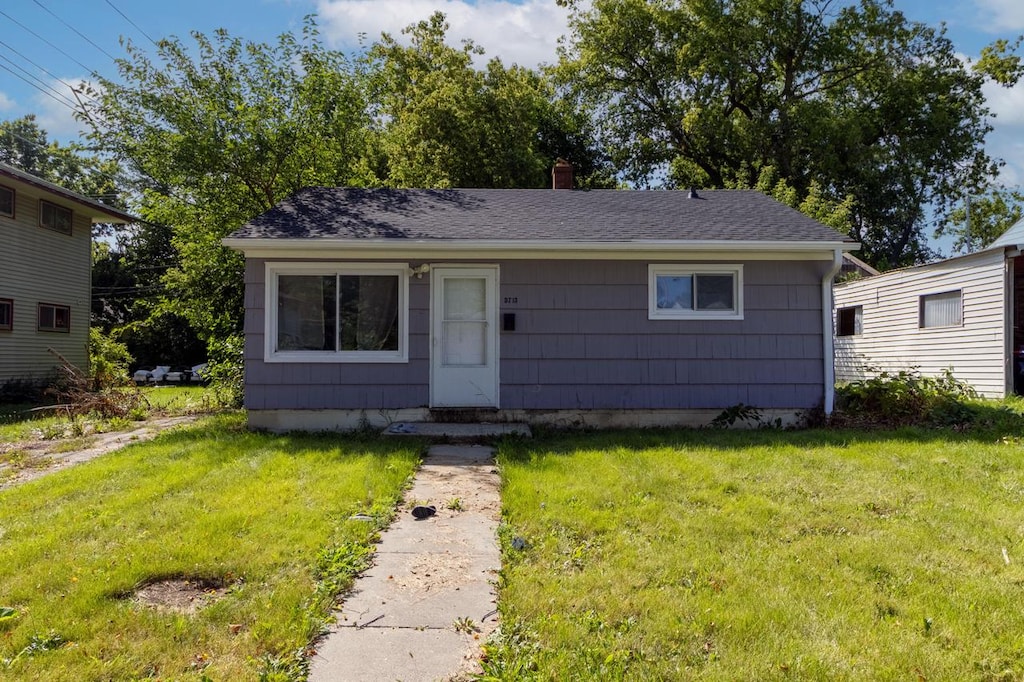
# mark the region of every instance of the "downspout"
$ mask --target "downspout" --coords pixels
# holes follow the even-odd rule
[[[833,336],[833,280],[842,267],[843,255],[842,249],[834,249],[832,266],[822,279],[822,307],[823,317],[822,321],[823,341],[824,387],[824,413],[826,417],[830,416],[834,410],[835,391],[834,345]]]

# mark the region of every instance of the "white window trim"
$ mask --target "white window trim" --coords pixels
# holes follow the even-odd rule
[[[407,263],[369,263],[323,262],[297,263],[289,262],[266,262],[265,267],[265,293],[264,362],[271,363],[408,363],[409,311],[408,299],[409,268]],[[399,347],[397,351],[276,351],[278,317],[277,303],[278,297],[278,275],[343,275],[347,274],[372,275],[397,275],[399,279]]]
[[[743,295],[743,266],[739,264],[648,264],[648,301],[649,305],[648,316],[650,320],[744,320]],[[733,294],[735,309],[726,311],[663,309],[657,308],[657,276],[684,276],[686,275],[731,275],[733,279]]]

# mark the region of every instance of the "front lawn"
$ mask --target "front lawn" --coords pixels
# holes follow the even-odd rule
[[[785,432],[660,431],[555,435],[536,441],[509,441],[499,451],[505,524],[502,531],[504,566],[500,590],[502,634],[489,648],[488,672],[496,679],[591,680],[793,680],[1018,680],[1024,676],[1024,445],[1015,437],[957,435],[952,431],[909,430],[882,432],[829,431]]]
[[[270,435],[244,431],[240,414],[205,418],[193,426],[168,431],[157,438],[0,493],[0,679],[39,680],[113,680],[132,679],[199,680],[296,679],[302,676],[303,650],[319,630],[336,593],[364,563],[374,536],[386,523],[420,456],[417,443],[330,435]],[[166,580],[188,580],[210,603],[191,614],[142,604],[135,594],[139,588]],[[371,519],[349,519],[358,512]]]

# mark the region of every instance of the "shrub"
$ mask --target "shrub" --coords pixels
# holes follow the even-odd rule
[[[244,339],[241,334],[234,334],[222,339],[211,340],[208,345],[209,359],[206,375],[215,393],[216,399],[219,404],[230,407],[242,407],[244,388],[244,376],[243,361]]]
[[[129,384],[128,367],[134,361],[126,346],[103,333],[99,328],[91,327],[89,331],[89,374],[92,378],[93,384],[93,390],[97,391]]]
[[[836,392],[837,417],[839,421],[885,425],[910,425],[955,426],[971,424],[978,418],[978,412],[969,401],[979,398],[977,392],[968,384],[955,378],[949,370],[945,370],[939,377],[923,376],[915,368],[894,373],[882,372],[875,377],[838,386]]]

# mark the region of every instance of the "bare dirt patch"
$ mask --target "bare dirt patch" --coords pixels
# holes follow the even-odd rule
[[[91,434],[88,440],[67,441],[39,439],[20,441],[10,444],[0,443],[0,490],[40,477],[48,473],[92,459],[134,442],[149,440],[163,430],[181,424],[191,423],[197,419],[197,415],[149,419],[129,431]]]
[[[228,587],[220,583],[199,579],[178,578],[162,580],[147,584],[137,590],[131,597],[133,601],[141,606],[157,610],[190,615],[221,598],[226,594]]]

